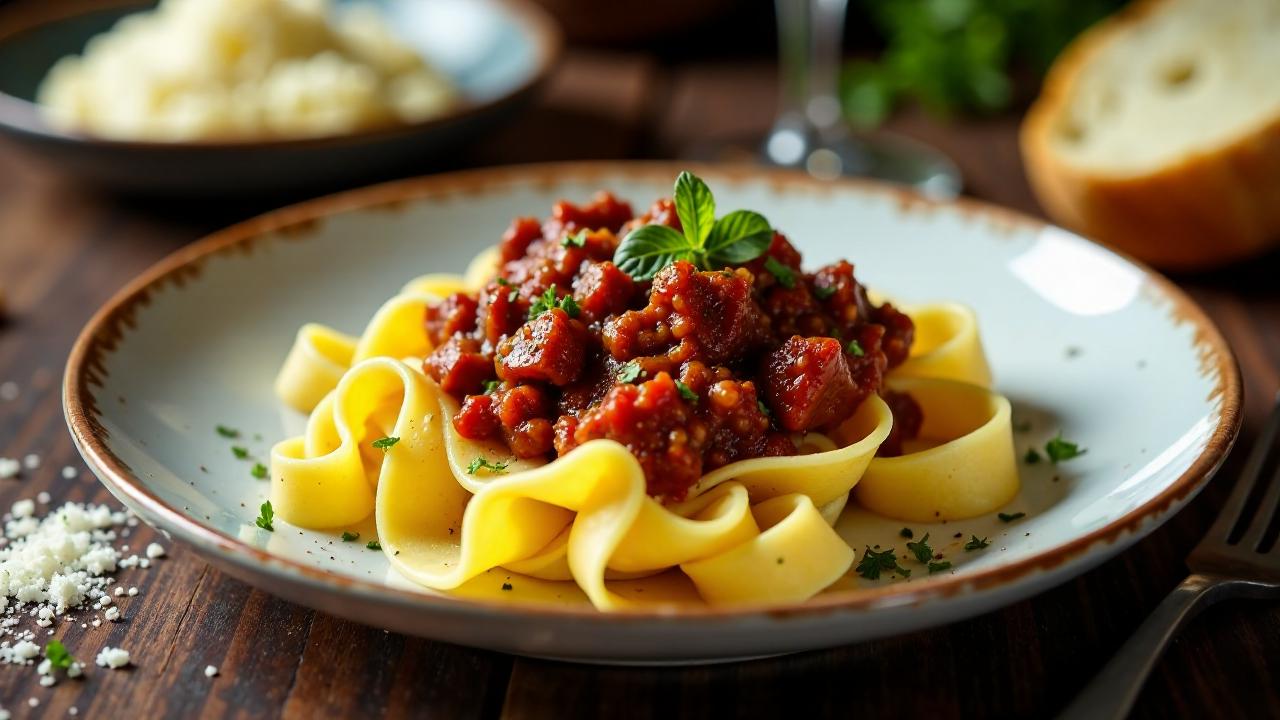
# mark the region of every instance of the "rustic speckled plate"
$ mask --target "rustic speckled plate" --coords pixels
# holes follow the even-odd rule
[[[904,300],[956,299],[975,307],[997,382],[1030,430],[1017,434],[1019,452],[1061,431],[1088,451],[1067,464],[1023,466],[1023,492],[1006,510],[1028,514],[1010,525],[991,518],[916,527],[957,563],[954,572],[875,584],[855,578],[803,604],[654,614],[600,614],[588,608],[539,604],[513,590],[508,602],[461,600],[412,588],[392,577],[382,554],[280,523],[273,534],[254,528],[253,519],[267,489],[214,431],[217,424],[237,426],[260,458],[275,439],[298,432],[303,418],[276,403],[270,385],[299,325],[315,319],[355,333],[384,299],[417,273],[461,270],[479,249],[494,242],[512,215],[542,214],[557,198],[584,199],[606,187],[642,206],[671,189],[673,164],[553,164],[475,171],[374,187],[281,210],[216,234],[162,261],[118,294],[88,324],[71,354],[65,380],[66,414],[79,449],[106,486],[147,521],[191,545],[215,565],[270,592],[334,614],[408,633],[509,652],[601,662],[690,662],[762,655],[831,646],[953,621],[1030,596],[1098,564],[1148,533],[1191,499],[1219,466],[1237,433],[1241,390],[1236,365],[1218,331],[1180,291],[1158,275],[1080,237],[1011,212],[971,202],[936,204],[873,183],[824,183],[779,171],[698,169],[715,191],[720,208],[757,208],[795,241],[811,267],[843,256],[856,260],[860,279]],[[893,545],[901,525],[850,507],[838,527],[851,543]],[[986,535],[993,542],[986,551],[963,553],[955,536]]]
[[[437,117],[392,127],[316,138],[231,141],[154,142],[114,140],[66,131],[46,122],[34,102],[38,85],[58,58],[80,53],[91,38],[111,28],[121,18],[155,4],[146,0],[22,0],[6,5],[0,2],[0,132],[78,177],[115,191],[170,196],[285,194],[312,188],[334,188],[399,175],[422,173],[422,167],[511,118],[549,74],[558,58],[562,38],[551,16],[528,0],[358,0],[377,9],[400,39],[436,66],[460,90],[461,102]]]

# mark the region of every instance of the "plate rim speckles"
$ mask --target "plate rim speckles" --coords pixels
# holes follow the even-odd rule
[[[1021,213],[968,199],[942,202],[924,199],[907,190],[863,180],[822,181],[784,170],[662,162],[575,162],[480,169],[393,182],[305,202],[251,219],[198,241],[165,258],[117,293],[88,323],[71,352],[64,380],[64,409],[77,447],[105,485],[147,520],[195,546],[208,559],[241,578],[301,603],[368,622],[368,616],[344,606],[343,598],[358,597],[393,610],[381,624],[400,630],[467,643],[441,629],[441,618],[464,616],[553,623],[564,621],[590,627],[625,628],[634,633],[650,627],[721,628],[743,623],[810,623],[842,613],[866,613],[884,608],[915,608],[959,597],[994,599],[968,603],[945,619],[974,614],[1042,589],[1105,559],[1156,527],[1198,492],[1226,458],[1241,423],[1242,386],[1235,360],[1220,332],[1194,302],[1164,277],[1121,254],[1097,246],[1109,259],[1135,268],[1147,282],[1144,287],[1169,305],[1171,324],[1191,323],[1203,377],[1212,379],[1216,423],[1203,450],[1186,471],[1149,501],[1071,540],[1028,557],[967,572],[933,577],[924,581],[830,592],[798,604],[630,612],[614,614],[521,601],[502,602],[423,594],[332,573],[264,551],[204,523],[162,500],[112,452],[95,389],[104,385],[105,360],[137,325],[139,310],[152,302],[157,289],[197,282],[206,263],[229,254],[252,255],[259,243],[305,242],[328,216],[347,212],[394,208],[446,198],[500,193],[515,187],[552,188],[568,183],[591,185],[609,178],[666,183],[682,169],[691,169],[716,186],[764,182],[770,191],[814,195],[839,191],[866,194],[895,203],[902,213],[955,212],[996,229],[1011,227],[1041,230],[1053,226]],[[767,643],[723,652],[711,647],[700,655],[692,650],[614,652],[613,660],[636,661],[760,654],[799,647]],[[609,656],[537,643],[477,641],[488,647],[601,661]]]

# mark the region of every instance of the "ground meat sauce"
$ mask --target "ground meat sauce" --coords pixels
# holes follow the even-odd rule
[[[501,438],[519,458],[561,455],[590,440],[607,437],[628,447],[643,468],[650,496],[678,502],[703,473],[742,459],[795,454],[789,433],[827,429],[844,421],[871,393],[883,393],[895,415],[895,426],[883,454],[900,454],[902,441],[917,435],[923,415],[910,396],[884,391],[884,373],[907,359],[915,332],[911,319],[890,304],[872,305],[848,262],[840,261],[810,274],[802,273],[800,252],[776,231],[765,254],[740,266],[705,272],[682,260],[666,266],[650,281],[636,281],[611,262],[621,237],[642,224],[663,224],[680,231],[680,222],[671,199],[662,199],[637,218],[628,204],[603,191],[584,206],[559,201],[546,221],[516,218],[501,239],[499,275],[476,294],[455,294],[428,308],[423,325],[434,349],[423,369],[463,404],[453,423],[462,436],[478,440]]]

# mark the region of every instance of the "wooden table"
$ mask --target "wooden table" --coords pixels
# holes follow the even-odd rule
[[[74,705],[82,717],[256,717],[489,716],[562,718],[577,714],[622,717],[788,716],[1041,717],[1060,709],[1185,573],[1183,559],[1212,519],[1241,463],[1238,454],[1199,498],[1149,538],[1104,566],[1033,599],[953,626],[832,650],[733,665],[662,669],[599,668],[516,658],[393,634],[338,619],[278,600],[211,569],[179,544],[150,570],[133,572],[142,594],[123,603],[126,621],[94,628],[64,627],[60,635],[72,651],[90,657],[105,644],[130,649],[135,667],[41,689],[32,669],[0,665],[0,705],[15,713],[61,717]],[[254,208],[119,202],[76,186],[49,168],[0,145],[0,284],[8,291],[8,320],[0,324],[0,381],[15,380],[22,390],[16,401],[0,402],[0,456],[43,455],[43,468],[22,481],[0,481],[0,508],[46,489],[58,500],[108,501],[109,495],[88,473],[67,481],[58,472],[68,462],[81,468],[65,428],[59,402],[60,372],[74,337],[91,312],[130,277],[183,243],[252,212]],[[733,135],[758,138],[768,126],[774,106],[773,70],[766,61],[664,65],[640,55],[575,51],[535,107],[513,125],[450,166],[560,159],[671,157],[690,141]],[[1141,717],[1280,717],[1280,605],[1239,602],[1209,610],[1176,641],[1147,686],[1136,712]],[[1247,417],[1241,445],[1247,446],[1280,383],[1280,291],[1273,258],[1234,272],[1179,279],[1218,322],[1236,351],[1246,379]],[[1021,172],[1011,118],[943,125],[909,113],[894,120],[894,129],[931,141],[957,158],[973,196],[1038,214]],[[145,528],[131,538],[135,551],[149,539]],[[202,673],[209,663],[221,669],[213,681]],[[25,702],[34,695],[42,704],[32,712]]]

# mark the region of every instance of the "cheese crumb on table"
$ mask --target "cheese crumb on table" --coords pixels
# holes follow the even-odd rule
[[[157,543],[150,543],[146,548],[145,553],[148,558],[154,559],[164,557],[166,553],[164,547]]]
[[[18,460],[9,458],[0,457],[0,479],[7,479],[16,477],[21,469],[21,465]]]
[[[36,501],[41,504],[49,504],[51,501],[51,496],[48,492],[42,491],[36,495]]]
[[[209,678],[215,677],[218,673],[218,668],[212,665],[208,665],[204,670],[204,675]]]
[[[23,464],[26,469],[31,470],[38,469],[41,463],[41,459],[40,456],[34,453],[29,453],[23,459]]]
[[[116,669],[129,664],[130,660],[130,656],[128,651],[121,648],[104,647],[102,651],[98,654],[95,661],[98,666]]]
[[[66,466],[61,469],[61,474],[64,479],[74,479],[79,475],[78,471],[75,467],[71,466]]]

